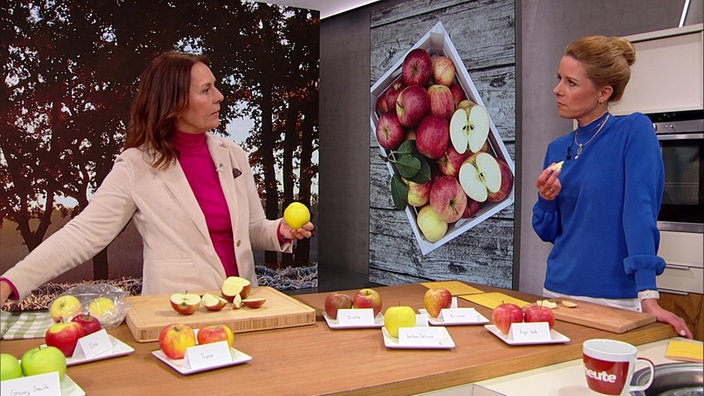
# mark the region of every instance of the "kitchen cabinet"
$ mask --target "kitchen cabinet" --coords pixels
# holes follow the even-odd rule
[[[660,298],[659,305],[663,308],[668,310],[683,318],[692,332],[695,339],[704,341],[704,295],[696,293],[679,294],[664,292],[660,292]]]

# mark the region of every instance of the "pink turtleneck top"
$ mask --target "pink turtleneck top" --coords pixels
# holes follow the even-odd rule
[[[237,276],[238,272],[234,249],[234,238],[230,214],[223,190],[220,183],[216,167],[208,150],[205,133],[199,133],[195,134],[176,131],[173,141],[174,146],[179,152],[179,162],[182,168],[205,218],[212,243],[228,276]]]

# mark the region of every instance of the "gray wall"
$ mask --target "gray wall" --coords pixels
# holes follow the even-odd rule
[[[324,290],[352,288],[365,282],[368,269],[369,221],[369,125],[368,120],[369,98],[368,89],[370,70],[370,15],[372,10],[384,9],[399,0],[387,0],[325,19],[321,22],[320,159],[320,214],[317,220],[319,244],[319,289]],[[546,258],[550,248],[536,237],[531,228],[531,209],[536,199],[534,181],[540,171],[545,149],[550,140],[571,130],[571,122],[557,117],[552,89],[556,79],[556,68],[565,45],[574,38],[589,34],[600,34],[620,36],[677,27],[684,0],[526,0],[517,2],[517,40],[520,54],[517,103],[519,128],[517,136],[516,164],[517,184],[516,265],[520,265],[519,290],[538,294],[542,288]]]

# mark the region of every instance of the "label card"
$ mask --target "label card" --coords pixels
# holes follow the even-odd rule
[[[431,327],[427,326],[425,327],[417,327],[399,328],[399,345],[404,346],[440,346],[441,336],[440,332],[441,328],[439,327]]]
[[[186,349],[186,358],[191,369],[198,369],[216,366],[232,362],[232,356],[226,340],[213,343],[193,346]]]
[[[453,309],[458,308],[458,306],[457,297],[453,296],[451,302],[450,308]]]
[[[416,327],[425,327],[429,326],[429,315],[425,314],[416,314]]]
[[[522,341],[520,342],[528,341],[543,342],[551,340],[551,331],[547,322],[525,322],[521,323],[512,323],[509,333],[509,337],[516,341]]]
[[[442,309],[439,315],[438,319],[442,320],[445,323],[462,323],[477,322],[477,316],[475,308],[450,308],[448,309]]]
[[[339,309],[337,317],[338,323],[340,325],[375,325],[373,309],[371,308],[361,308],[359,309]]]
[[[2,386],[0,386],[0,396],[28,395],[37,396],[61,396],[61,389],[58,371],[53,372],[2,381]]]
[[[92,358],[111,351],[113,350],[113,345],[105,329],[102,329],[96,332],[80,338],[73,353],[72,358],[77,359]]]

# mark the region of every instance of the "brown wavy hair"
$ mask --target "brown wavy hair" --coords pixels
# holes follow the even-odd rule
[[[587,75],[597,88],[608,86],[614,88],[608,102],[620,100],[630,77],[630,66],[636,62],[636,51],[631,41],[618,37],[596,36],[586,36],[578,39],[569,44],[564,54],[572,57],[585,65]]]
[[[137,92],[132,104],[125,148],[138,148],[149,153],[153,157],[152,167],[157,168],[166,168],[177,160],[178,154],[170,141],[175,129],[175,121],[188,105],[192,66],[199,62],[206,63],[206,58],[198,55],[175,51],[168,51],[154,58],[141,75]]]

